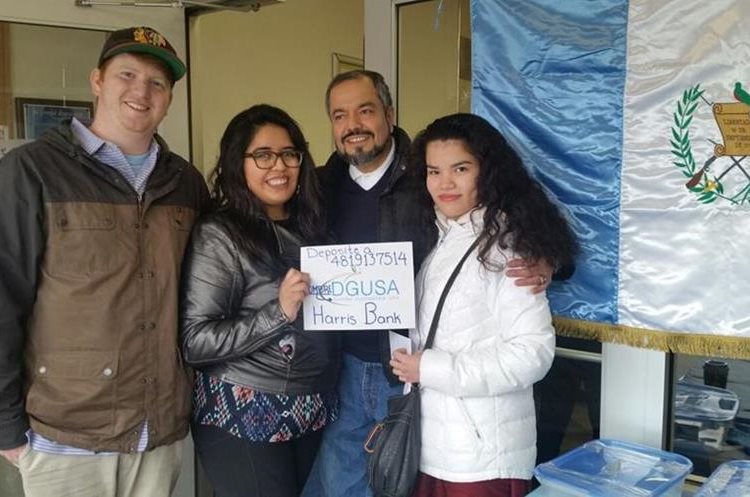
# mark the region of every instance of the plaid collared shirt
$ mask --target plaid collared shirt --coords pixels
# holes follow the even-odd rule
[[[147,157],[142,166],[137,171],[129,162],[126,155],[114,144],[106,141],[95,134],[85,125],[74,117],[71,122],[71,129],[83,149],[89,154],[101,162],[118,171],[141,197],[142,196],[148,179],[156,164],[158,153],[160,148],[156,140],[152,140]]]

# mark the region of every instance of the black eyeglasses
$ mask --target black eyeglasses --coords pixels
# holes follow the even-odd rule
[[[275,152],[270,150],[261,150],[250,153],[245,153],[243,157],[252,158],[258,168],[263,169],[270,169],[274,167],[279,157],[283,164],[289,168],[299,168],[302,162],[303,153],[296,150],[283,150],[279,152]]]

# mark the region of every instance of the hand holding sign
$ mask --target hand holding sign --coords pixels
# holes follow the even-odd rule
[[[415,321],[413,256],[411,242],[395,242],[301,247],[301,267],[311,275],[310,294],[304,301],[304,326],[306,330],[373,330],[414,328]]]
[[[401,348],[396,350],[395,350],[390,361],[390,365],[393,369],[393,373],[404,383],[418,383],[420,380],[420,366],[422,351],[417,352],[414,354],[409,354],[406,349]]]
[[[279,301],[283,312],[290,321],[295,321],[304,298],[309,294],[310,280],[310,276],[306,273],[304,273],[292,268],[286,274],[279,287]]]

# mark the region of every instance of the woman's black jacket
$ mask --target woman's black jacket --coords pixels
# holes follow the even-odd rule
[[[232,228],[225,215],[220,212],[204,217],[195,225],[183,265],[180,311],[180,332],[183,357],[188,364],[205,373],[231,383],[246,386],[263,392],[289,394],[323,393],[334,389],[338,372],[339,352],[339,337],[334,333],[305,331],[301,330],[301,320],[291,323],[282,312],[278,298],[281,275],[240,248],[229,234]],[[285,259],[298,260],[301,241],[297,236],[278,224],[272,224],[269,231]]]

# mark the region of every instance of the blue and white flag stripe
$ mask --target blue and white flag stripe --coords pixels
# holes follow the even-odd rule
[[[750,87],[750,3],[745,0],[565,0],[472,0],[473,110],[493,122],[512,142],[536,176],[566,208],[583,249],[573,280],[551,288],[550,297],[556,315],[613,329],[700,336],[750,337],[750,247],[750,162],[743,164],[743,135],[750,148],[750,112],[743,114],[744,105],[733,92],[736,82]],[[715,103],[740,105],[724,134],[718,126]],[[718,156],[715,147],[733,133],[740,147]]]

